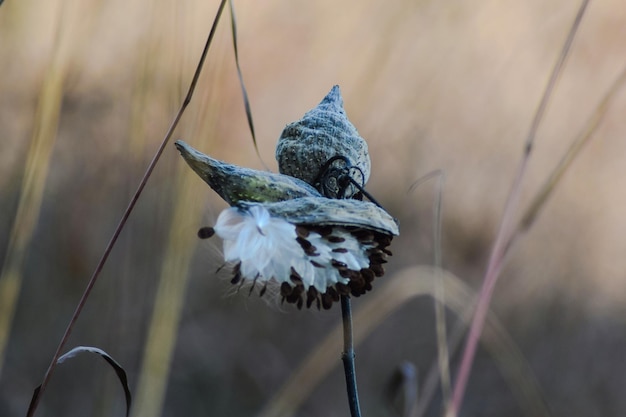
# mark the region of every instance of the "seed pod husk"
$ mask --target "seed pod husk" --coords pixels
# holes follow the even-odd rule
[[[331,198],[349,198],[358,193],[358,189],[342,180],[340,176],[348,174],[364,187],[369,177],[371,165],[367,144],[349,120],[343,107],[343,100],[338,86],[334,86],[318,106],[306,113],[303,118],[286,126],[277,142],[276,155],[280,173],[300,179],[315,187],[323,196]]]
[[[243,201],[254,202],[274,202],[303,197],[319,197],[320,195],[313,187],[301,180],[285,175],[250,169],[241,167],[214,159],[198,151],[181,140],[175,142],[176,147],[190,167],[216,192],[231,206]]]
[[[282,218],[293,224],[300,224],[320,226],[336,226],[362,228],[372,230],[390,235],[399,235],[398,222],[384,210],[373,203],[351,199],[331,199],[323,197],[304,197],[286,201],[262,204],[263,206],[272,216]],[[241,201],[238,206],[247,209],[253,205]]]

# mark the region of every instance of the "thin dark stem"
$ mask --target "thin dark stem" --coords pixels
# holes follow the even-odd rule
[[[355,368],[355,354],[353,346],[352,319],[351,304],[350,297],[341,295],[341,300],[344,340],[344,346],[342,358],[346,380],[347,391],[351,417],[359,417],[361,416],[356,379]]]
[[[218,23],[227,0],[222,0],[215,18],[193,78],[186,96],[176,116],[172,122],[160,146],[149,165],[136,191],[126,209],[90,279],[71,318],[43,379],[42,383],[33,397],[27,413],[27,417],[33,417],[40,400],[52,375],[62,351],[65,346],[95,284],[111,252],[146,184],[180,120],[187,106],[190,102],[198,80]]]

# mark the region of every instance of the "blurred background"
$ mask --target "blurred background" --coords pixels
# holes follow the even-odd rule
[[[406,360],[417,366],[420,388],[437,356],[431,290],[397,301],[388,314],[371,305],[389,284],[406,284],[407,267],[433,264],[433,182],[408,191],[414,181],[437,168],[445,172],[442,263],[469,292],[448,308],[448,322],[453,328],[479,288],[487,259],[533,115],[579,5],[570,1],[303,1],[269,0],[261,2],[237,1],[239,52],[263,160],[275,172],[274,147],[283,127],[316,105],[335,83],[341,87],[348,116],[369,144],[373,172],[367,189],[401,222],[401,236],[392,242],[393,258],[372,293],[353,302],[355,310],[372,307],[371,323],[357,348],[357,372],[364,416],[395,416],[384,397],[397,366]],[[183,99],[218,5],[218,1],[7,0],[0,7],[0,256],[0,416],[24,416],[34,387],[38,385],[80,296],[125,207]],[[227,272],[214,273],[221,264],[219,240],[199,241],[196,229],[213,223],[225,204],[189,169],[170,143],[153,174],[91,296],[67,346],[88,345],[104,348],[126,368],[135,401],[133,416],[282,415],[271,408],[294,372],[341,321],[338,306],[329,311],[300,311],[231,291]],[[494,295],[493,314],[525,360],[524,366],[505,373],[500,360],[512,351],[489,341],[479,350],[461,416],[524,416],[538,409],[555,416],[620,416],[625,414],[626,351],[626,140],[626,96],[618,91],[597,131],[557,187],[538,220],[513,248]],[[529,203],[626,65],[626,6],[619,0],[596,0],[588,9],[538,136],[524,186],[522,207]],[[230,25],[225,10],[194,98],[175,134],[203,152],[238,165],[262,169],[249,133],[235,66]],[[103,360],[85,355],[58,367],[36,415],[41,416],[123,416],[123,392]],[[341,345],[337,341],[318,369],[328,367],[301,396],[281,398],[299,416],[346,416],[348,409],[340,360]],[[425,415],[441,415],[440,392],[436,394]],[[416,275],[414,281],[432,282],[432,275]],[[460,351],[451,349],[453,371]]]

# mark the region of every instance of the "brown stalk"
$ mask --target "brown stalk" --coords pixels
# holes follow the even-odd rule
[[[220,4],[191,83],[187,93],[159,148],[151,161],[138,187],[125,210],[90,279],[71,318],[41,383],[34,393],[26,417],[32,417],[49,382],[61,353],[65,346],[95,284],[136,203],[179,122],[192,97],[204,64],[208,51],[213,39],[219,20],[227,0],[222,0]]]
[[[465,346],[453,392],[452,400],[448,407],[447,416],[456,416],[460,409],[478,345],[495,285],[499,277],[506,253],[510,247],[510,241],[514,235],[513,222],[521,194],[522,189],[521,185],[526,173],[537,130],[544,115],[548,103],[562,70],[572,43],[589,1],[583,0],[558,59],[555,65],[530,127],[524,149],[524,153],[507,200],[498,232],[489,260],[485,276]]]

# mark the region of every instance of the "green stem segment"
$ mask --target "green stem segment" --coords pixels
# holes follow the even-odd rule
[[[344,346],[342,358],[346,380],[347,391],[351,417],[361,417],[360,405],[359,404],[355,370],[355,355],[353,346],[352,317],[350,297],[341,295],[341,304],[343,324],[344,342]]]

